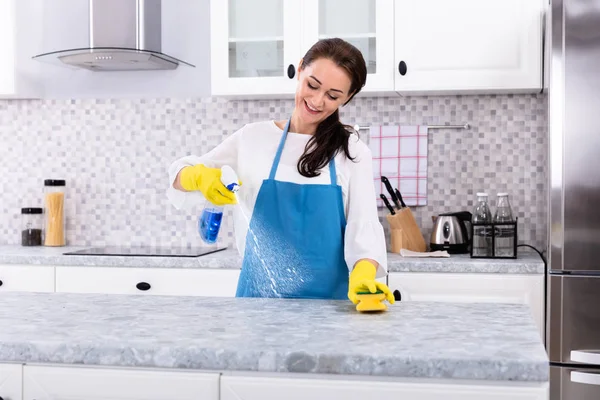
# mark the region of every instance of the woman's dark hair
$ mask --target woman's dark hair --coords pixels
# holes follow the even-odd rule
[[[339,110],[335,112],[319,124],[314,135],[310,138],[298,163],[297,168],[300,174],[306,177],[314,177],[319,175],[319,170],[328,164],[338,152],[343,151],[350,160],[355,159],[349,154],[348,141],[350,136],[354,131],[352,127],[342,124],[339,118]],[[348,104],[351,100],[365,85],[367,74],[366,64],[360,51],[353,45],[339,38],[322,39],[314,44],[307,52],[302,61],[301,70],[317,59],[328,59],[344,70],[351,79],[350,96],[344,105]]]

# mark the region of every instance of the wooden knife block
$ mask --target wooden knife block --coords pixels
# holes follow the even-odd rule
[[[386,217],[390,225],[391,237],[391,252],[395,253],[399,253],[402,248],[413,251],[422,252],[426,252],[426,244],[422,234],[411,211],[408,207],[406,207],[398,211],[397,210],[395,215],[387,215]]]

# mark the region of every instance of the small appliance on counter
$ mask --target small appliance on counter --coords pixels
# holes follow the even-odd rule
[[[227,249],[227,246],[219,247],[203,247],[191,248],[169,247],[146,247],[124,246],[106,246],[108,247],[88,248],[70,252],[62,253],[66,255],[107,256],[145,256],[168,257],[197,257],[221,251]]]
[[[465,211],[455,212],[440,214],[435,221],[432,232],[430,242],[430,247],[431,251],[445,250],[451,254],[469,253],[470,237],[470,227],[472,215],[471,212]]]

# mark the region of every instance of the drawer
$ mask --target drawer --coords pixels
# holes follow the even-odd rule
[[[188,269],[166,268],[132,268],[110,267],[56,267],[56,292],[83,293],[132,294],[161,295],[206,296],[228,297],[235,296],[240,270],[234,269]]]
[[[402,297],[402,301],[427,301],[472,303],[479,302],[525,304],[529,306],[533,317],[539,329],[541,337],[544,338],[544,275],[509,274],[423,273],[412,273],[390,273],[388,277],[389,286],[391,290],[400,290]]]
[[[22,364],[0,364],[0,398],[7,400],[20,400],[22,397]]]
[[[0,265],[0,292],[7,291],[47,292],[54,292],[55,284],[55,274],[54,267],[48,266],[14,265]]]
[[[312,378],[292,377],[294,378],[251,376],[236,376],[222,375],[220,386],[220,400],[303,400],[307,399],[316,400],[342,399],[347,400],[382,399],[433,400],[542,400],[548,398],[548,385],[545,381],[525,384],[509,382],[476,381],[397,378],[384,381],[378,381],[365,377],[345,376],[347,377],[317,375]]]
[[[137,370],[120,368],[84,367],[69,367],[26,365],[23,369],[23,399],[30,400],[76,399],[97,400],[113,399],[126,400],[218,400],[219,380],[219,374],[161,370]]]

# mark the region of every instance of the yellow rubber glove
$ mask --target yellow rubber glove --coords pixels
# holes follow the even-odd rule
[[[390,303],[392,305],[395,301],[394,297],[388,286],[375,280],[376,276],[376,266],[372,263],[366,260],[360,260],[355,266],[350,275],[349,282],[349,288],[348,297],[352,303],[357,304],[359,300],[358,299],[357,294],[363,292],[375,293],[379,291],[383,292]]]
[[[214,204],[219,206],[237,203],[236,196],[223,185],[221,181],[221,169],[217,168],[211,168],[207,167],[202,164],[186,167],[181,170],[179,174],[180,182],[181,186],[186,190],[191,191],[200,191],[204,196],[208,200]]]

